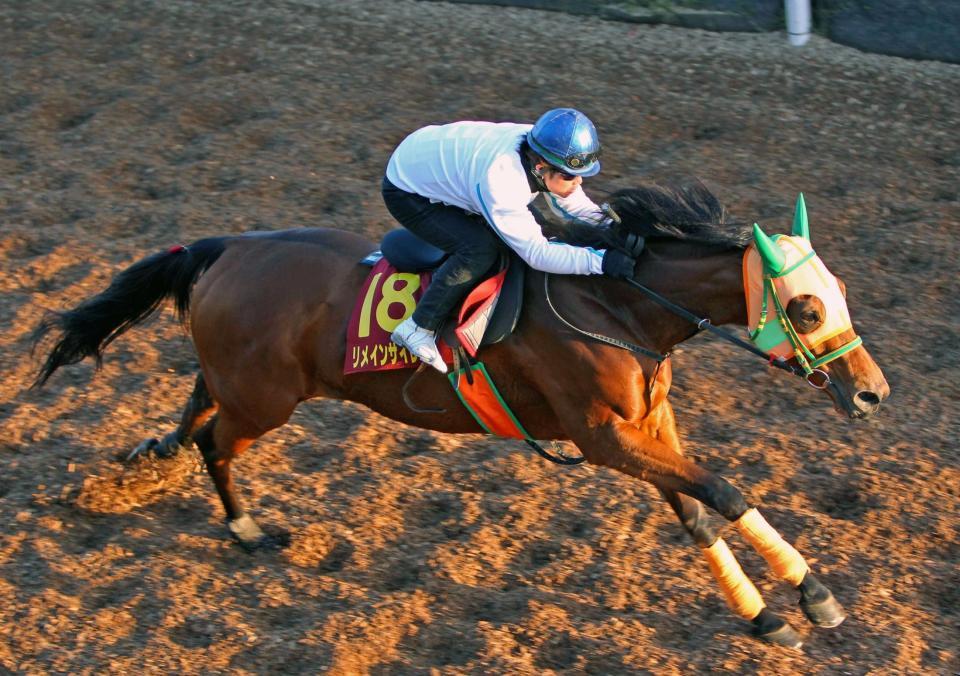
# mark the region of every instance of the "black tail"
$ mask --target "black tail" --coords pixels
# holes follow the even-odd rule
[[[173,298],[180,321],[185,320],[189,310],[190,292],[197,278],[214,263],[224,251],[226,237],[202,239],[186,247],[174,247],[165,252],[154,254],[135,263],[115,277],[107,289],[67,312],[49,312],[34,332],[32,338],[34,350],[50,330],[59,330],[59,339],[47,358],[32,387],[41,387],[59,367],[77,363],[89,355],[96,358],[97,368],[101,367],[103,350],[116,338],[152,315],[166,299]]]

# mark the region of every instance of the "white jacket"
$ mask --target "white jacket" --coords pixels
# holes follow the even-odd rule
[[[601,274],[603,250],[573,246],[547,240],[527,207],[539,193],[531,191],[518,151],[521,143],[533,125],[466,121],[438,126],[427,126],[410,134],[396,149],[389,161],[385,176],[398,188],[483,216],[505,243],[533,268],[546,272],[566,274]],[[552,193],[545,193],[547,204],[561,218],[599,221],[603,213],[578,186],[570,196],[562,198]]]

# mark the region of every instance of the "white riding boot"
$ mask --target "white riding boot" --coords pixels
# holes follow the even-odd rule
[[[448,369],[439,352],[436,342],[435,332],[423,328],[417,325],[411,316],[397,326],[391,335],[391,340],[400,347],[404,347],[413,355],[442,373],[446,373]]]

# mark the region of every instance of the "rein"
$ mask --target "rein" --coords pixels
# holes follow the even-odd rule
[[[580,328],[576,326],[563,317],[555,307],[550,297],[548,282],[550,273],[544,273],[544,292],[547,303],[553,313],[557,319],[576,332],[612,346],[651,358],[660,363],[667,359],[669,355],[660,353],[631,343],[592,332]]]
[[[703,318],[676,304],[647,287],[630,278],[622,280],[643,293],[649,298],[671,312],[695,325],[699,331],[707,330],[722,339],[763,358],[768,364],[797,376],[804,377],[807,383],[816,389],[836,388],[824,370],[813,367],[807,362],[801,362],[802,367],[793,366],[783,357],[776,357],[767,354],[752,344],[719,327],[713,325],[709,318]],[[663,361],[669,356],[631,343],[592,332],[579,328],[560,315],[550,298],[548,285],[549,273],[544,273],[544,289],[547,303],[554,315],[568,327],[581,334],[610,345],[654,359],[659,363]],[[818,366],[826,362],[818,360],[814,364]],[[814,379],[822,379],[819,385]],[[832,354],[827,356],[840,356]]]
[[[658,304],[684,319],[696,325],[698,330],[707,330],[720,338],[763,358],[769,365],[779,368],[797,376],[807,375],[804,370],[791,365],[784,357],[771,357],[751,343],[740,338],[722,328],[713,325],[709,318],[702,318],[669,300],[645,286],[632,279],[624,279],[627,283],[636,288]],[[823,389],[813,383],[808,379],[808,383],[819,389]],[[820,371],[826,379],[829,383],[829,378],[825,372]]]

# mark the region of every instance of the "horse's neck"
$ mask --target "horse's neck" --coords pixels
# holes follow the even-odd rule
[[[641,260],[638,270],[638,281],[674,303],[704,318],[708,318],[713,325],[732,324],[747,324],[742,277],[742,250],[731,249],[705,254],[693,255],[692,250],[681,247],[671,247],[662,251],[654,250]],[[631,306],[636,308],[636,320],[642,330],[660,350],[666,351],[696,333],[696,327],[690,322],[645,299],[643,302],[631,302]],[[641,292],[627,288],[622,293],[639,296]]]

